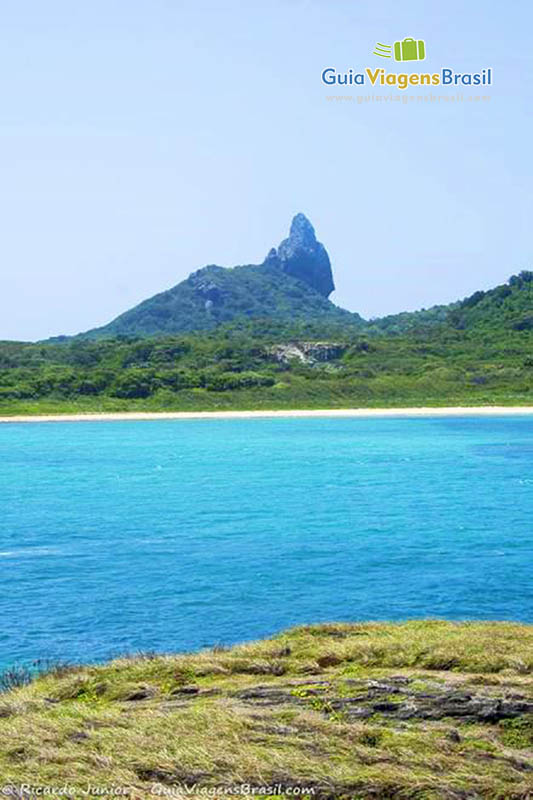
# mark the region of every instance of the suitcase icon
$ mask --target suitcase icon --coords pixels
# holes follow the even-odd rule
[[[408,61],[425,60],[425,44],[424,40],[415,40],[411,38],[406,38],[402,41],[398,41],[394,43],[394,56],[396,61]]]

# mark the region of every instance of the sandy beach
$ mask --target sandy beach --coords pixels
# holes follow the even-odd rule
[[[482,406],[478,407],[424,407],[402,408],[375,408],[292,410],[219,411],[177,412],[120,412],[73,414],[0,416],[0,423],[90,422],[139,421],[174,420],[244,419],[263,418],[361,418],[406,417],[487,416],[518,416],[533,415],[533,406],[514,407],[496,406]]]

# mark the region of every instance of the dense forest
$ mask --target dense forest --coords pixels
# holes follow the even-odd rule
[[[533,272],[524,272],[490,292],[478,292],[459,303],[419,312],[394,316],[356,326],[343,324],[342,320],[302,319],[292,322],[272,319],[239,319],[210,331],[145,338],[128,336],[96,340],[80,338],[38,343],[0,342],[0,414],[143,409],[152,410],[235,409],[472,404],[533,404]]]

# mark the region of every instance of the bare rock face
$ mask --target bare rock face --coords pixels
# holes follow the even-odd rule
[[[224,272],[223,268],[213,265],[211,265],[195,272],[190,275],[188,281],[194,289],[196,295],[204,301],[207,308],[221,300],[222,290],[219,284],[221,276]]]
[[[303,363],[311,365],[317,362],[329,362],[340,358],[347,349],[347,345],[333,342],[293,342],[286,344],[280,344],[272,346],[269,350],[270,355],[277,361],[283,363],[290,363],[291,360],[297,360]]]
[[[288,238],[282,241],[277,250],[272,247],[264,263],[276,266],[286,273],[307,283],[323,296],[328,297],[335,288],[333,280],[331,265],[326,249],[316,238],[314,228],[304,214],[300,213],[293,218]]]

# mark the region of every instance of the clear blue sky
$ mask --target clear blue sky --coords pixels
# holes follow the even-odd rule
[[[33,339],[61,333],[73,333],[104,323],[144,298],[173,285],[204,264],[258,263],[286,234],[292,215],[304,211],[331,254],[337,288],[333,301],[368,317],[447,302],[507,280],[511,273],[533,266],[532,199],[532,52],[533,8],[529,0],[504,3],[456,0],[440,3],[423,0],[291,0],[207,2],[203,0],[90,0],[21,0],[3,4],[0,31],[0,261],[1,265],[0,338]],[[376,41],[388,43],[407,36],[425,39],[428,58],[415,68],[433,72],[446,65],[464,73],[492,65],[495,79],[490,102],[482,104],[329,103],[319,77],[323,68],[400,67],[371,55]],[[365,86],[352,94],[380,93]]]

